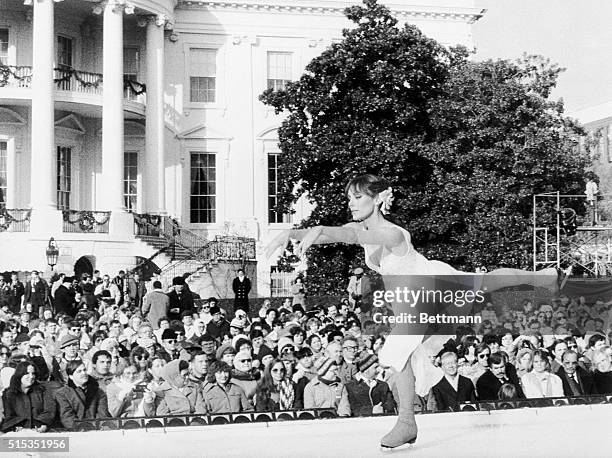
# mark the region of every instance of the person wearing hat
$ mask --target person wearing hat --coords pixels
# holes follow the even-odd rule
[[[395,413],[396,404],[391,391],[387,383],[376,379],[379,366],[378,359],[376,355],[364,352],[356,362],[356,365],[359,371],[352,380],[345,385],[346,389],[343,393],[340,403],[339,410],[347,414],[347,416],[369,416],[374,414]]]
[[[175,330],[171,328],[168,328],[163,330],[161,337],[161,344],[162,348],[159,350],[159,355],[163,358],[168,362],[179,358],[180,354],[180,350],[177,344],[177,334]]]
[[[317,377],[313,378],[306,386],[304,390],[304,408],[338,408],[345,388],[338,376],[338,366],[335,361],[325,355],[315,361],[315,368],[317,371]],[[340,416],[346,416],[346,412],[342,411],[337,411]]]
[[[194,301],[191,292],[187,286],[185,280],[181,275],[173,278],[171,291],[167,293],[169,300],[169,310],[168,317],[170,321],[175,320],[181,320],[181,313],[187,311],[193,314],[195,310]]]
[[[66,370],[68,364],[72,361],[81,360],[81,357],[79,349],[80,345],[79,339],[75,336],[71,334],[66,334],[61,338],[59,343],[61,354],[53,358],[51,366],[51,380],[59,382],[65,385],[68,381],[68,376]]]
[[[233,360],[233,366],[231,376],[231,381],[243,389],[250,404],[254,406],[254,398],[261,375],[260,371],[253,368],[253,358],[251,352],[247,350],[241,350],[236,353]]]
[[[233,339],[236,335],[242,334],[244,330],[244,325],[242,321],[237,318],[233,318],[231,322],[230,323],[230,335]]]
[[[216,352],[216,359],[219,361],[225,361],[230,367],[233,363],[234,357],[236,355],[236,351],[233,346],[229,343],[225,343],[218,348]]]
[[[210,312],[213,318],[207,325],[206,332],[208,334],[220,343],[226,335],[231,337],[230,328],[230,323],[222,317],[221,311],[219,307],[215,305],[211,307]]]
[[[358,267],[354,269],[353,274],[350,278],[347,290],[349,297],[349,301],[353,309],[360,308],[362,313],[368,312],[371,308],[372,285],[368,276],[364,274],[364,268]]]
[[[237,277],[233,279],[232,288],[235,295],[234,304],[234,311],[240,310],[244,310],[248,315],[249,309],[248,295],[251,289],[251,283],[250,279],[245,276],[245,271],[241,268],[237,270]]]

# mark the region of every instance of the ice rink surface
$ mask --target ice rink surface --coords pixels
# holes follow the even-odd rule
[[[394,424],[394,417],[316,420],[195,427],[181,427],[161,429],[70,433],[70,453],[66,455],[43,453],[39,456],[102,457],[292,457],[451,457],[612,457],[612,435],[610,431],[612,405],[586,405],[477,412],[445,413],[418,416],[419,436],[416,444],[410,447],[384,452],[379,449],[379,439]],[[22,454],[18,456],[37,456]]]

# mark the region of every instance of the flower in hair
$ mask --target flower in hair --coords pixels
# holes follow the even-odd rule
[[[381,204],[381,211],[384,215],[389,214],[392,203],[394,199],[393,195],[393,191],[391,187],[388,187],[387,189],[379,193],[379,197]]]

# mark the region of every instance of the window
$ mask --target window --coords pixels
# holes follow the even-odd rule
[[[128,211],[135,211],[137,207],[137,185],[138,163],[138,153],[134,151],[124,151],[124,205]]]
[[[9,29],[0,28],[0,64],[8,65],[8,58],[9,36]]]
[[[279,90],[284,89],[287,83],[291,80],[292,54],[285,52],[267,52],[267,85],[268,89]]]
[[[73,55],[73,43],[72,39],[62,36],[57,36],[57,66],[59,70],[56,74],[56,78],[61,80],[57,84],[58,89],[65,90],[71,90],[71,84],[72,76],[65,70],[71,70],[73,63],[72,57]]]
[[[57,199],[58,209],[70,209],[71,176],[71,148],[58,146],[57,149]]]
[[[278,186],[278,154],[268,154],[268,223],[290,223],[290,214],[279,214],[275,209],[277,204]]]
[[[0,208],[5,208],[7,200],[7,182],[8,168],[7,164],[8,156],[7,141],[0,141]]]
[[[271,266],[270,277],[270,283],[271,297],[286,297],[292,295],[292,283],[294,282],[297,275],[297,271],[287,272],[282,271],[276,266]]]
[[[138,48],[134,47],[125,47],[123,54],[123,63],[124,81],[138,81],[139,65],[139,52]],[[124,88],[124,97],[130,100],[135,99],[136,96],[131,89],[129,85]]]
[[[216,223],[216,158],[215,154],[209,153],[191,152],[191,162],[190,167],[191,171],[190,210],[190,223]]]
[[[216,99],[216,50],[212,49],[199,49],[190,49],[190,101],[198,103],[214,103]]]

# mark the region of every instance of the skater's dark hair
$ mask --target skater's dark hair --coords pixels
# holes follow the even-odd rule
[[[356,190],[366,194],[371,197],[375,196],[386,189],[390,186],[389,182],[385,179],[372,174],[363,174],[365,175],[360,175],[353,178],[348,182],[345,188],[345,194],[348,194],[349,190]]]

